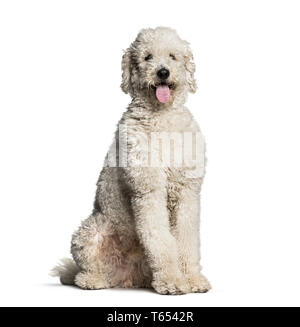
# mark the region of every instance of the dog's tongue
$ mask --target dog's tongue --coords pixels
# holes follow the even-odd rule
[[[159,102],[163,103],[167,103],[169,101],[170,95],[170,90],[168,86],[166,85],[158,85],[156,89],[156,96]]]

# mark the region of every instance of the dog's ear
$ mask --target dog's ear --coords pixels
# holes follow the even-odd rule
[[[195,78],[194,79],[195,67],[193,55],[188,42],[185,41],[185,52],[184,57],[186,73],[186,79],[189,87],[189,91],[193,93],[195,93],[197,89],[197,86]]]
[[[124,93],[129,94],[127,93],[132,93],[131,76],[131,52],[129,47],[124,53],[122,57],[122,76],[121,89],[122,89]]]

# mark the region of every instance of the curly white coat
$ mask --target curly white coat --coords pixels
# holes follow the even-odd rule
[[[192,54],[188,43],[180,39],[175,31],[168,28],[159,27],[155,29],[143,29],[132,44],[125,52],[122,59],[122,90],[131,95],[132,100],[122,117],[114,140],[99,178],[93,214],[84,221],[72,238],[71,251],[74,260],[67,259],[54,269],[54,274],[59,275],[63,284],[75,284],[84,289],[97,289],[115,287],[151,287],[161,294],[179,294],[191,292],[206,292],[211,287],[201,272],[199,246],[199,195],[203,176],[187,174],[188,168],[184,166],[176,167],[172,164],[156,167],[149,165],[149,159],[162,149],[152,147],[149,156],[148,138],[151,133],[173,133],[181,135],[187,132],[195,133],[199,132],[199,127],[184,104],[188,93],[197,91],[194,76],[195,67]],[[163,67],[171,71],[167,82],[170,87],[170,100],[166,103],[160,103],[155,94],[155,89],[159,81],[156,72]],[[126,165],[120,155],[123,145],[120,141],[122,134],[126,134]],[[182,144],[174,144],[174,154],[182,151]],[[116,167],[111,167],[110,158],[116,152]]]

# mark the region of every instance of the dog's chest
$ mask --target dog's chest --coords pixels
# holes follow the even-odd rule
[[[195,166],[204,166],[203,162],[204,154],[203,140],[197,124],[188,110],[172,111],[155,113],[138,120],[138,124],[136,124],[137,120],[133,120],[128,134],[129,164],[135,166],[138,164],[148,167],[155,167],[175,170],[179,168],[193,177],[197,177],[193,172]]]
[[[184,172],[187,168],[192,169],[195,165],[199,165],[203,166],[204,150],[204,140],[201,134],[198,126],[188,111],[163,114],[154,118],[152,128],[149,134],[150,138],[151,160],[155,167],[157,165],[172,169],[178,172],[178,167]],[[181,178],[177,173],[178,177],[172,176],[177,180]]]
[[[154,132],[176,132],[181,133],[189,131],[194,131],[195,133],[198,129],[198,127],[190,113],[186,110],[184,111],[170,111],[156,114],[151,120],[150,129]]]

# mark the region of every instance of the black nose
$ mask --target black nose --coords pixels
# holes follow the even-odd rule
[[[168,69],[164,68],[162,68],[157,71],[157,75],[160,79],[165,80],[169,77],[170,73]]]

